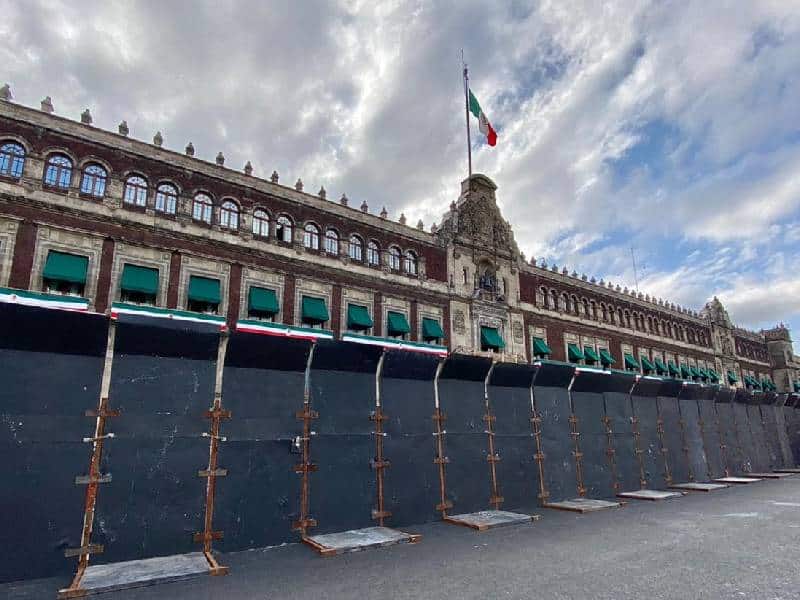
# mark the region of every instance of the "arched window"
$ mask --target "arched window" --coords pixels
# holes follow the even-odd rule
[[[608,314],[607,309],[605,304],[601,303],[601,317],[604,322],[608,320]]]
[[[625,324],[626,324],[628,328],[632,328],[632,324],[631,317],[630,313],[626,311],[625,314]]]
[[[325,252],[329,254],[338,256],[339,252],[339,235],[337,231],[332,228],[328,228],[325,233]]]
[[[305,248],[312,250],[319,250],[320,242],[320,229],[315,225],[311,223],[305,225],[303,243]]]
[[[291,220],[287,216],[283,215],[276,220],[276,237],[278,241],[291,244],[293,236],[293,225]]]
[[[172,215],[176,214],[178,189],[173,185],[168,183],[163,183],[158,185],[155,200],[155,210],[161,212]]]
[[[549,295],[546,288],[544,286],[540,287],[540,292],[542,300],[543,306],[545,308],[550,308],[550,300]]]
[[[368,244],[367,251],[367,261],[370,266],[380,266],[380,248],[378,244],[374,241],[370,240]]]
[[[554,310],[558,310],[559,304],[559,300],[558,293],[555,289],[550,291],[551,300],[552,300],[550,308]]]
[[[80,188],[80,193],[86,195],[96,198],[103,198],[106,188],[107,172],[103,167],[95,163],[84,166],[82,174]]]
[[[197,221],[203,222],[210,225],[212,221],[212,199],[208,194],[201,192],[194,196],[192,210],[192,218]]]
[[[351,260],[359,262],[363,262],[363,240],[357,235],[351,235],[349,241],[349,256]]]
[[[71,181],[71,176],[73,165],[71,159],[62,154],[54,154],[48,159],[44,177],[44,184],[48,186],[64,190],[68,189]]]
[[[570,310],[573,314],[578,315],[579,313],[578,305],[578,301],[577,296],[573,295],[571,296],[570,297]]]
[[[146,206],[147,192],[148,188],[146,180],[139,175],[134,175],[128,177],[125,183],[123,199],[126,204],[142,207]]]
[[[268,213],[262,209],[256,209],[253,214],[252,225],[252,231],[254,235],[265,238],[269,238],[269,228],[270,222]]]
[[[239,207],[233,200],[224,200],[220,209],[220,227],[227,228],[233,230],[238,230],[239,226]]]
[[[13,142],[9,142],[0,146],[0,175],[17,179],[21,177],[23,171],[25,159],[25,150],[20,144]]]
[[[411,275],[417,275],[418,271],[418,259],[416,254],[413,251],[409,250],[405,252],[404,259],[404,268],[405,272]]]
[[[399,271],[401,266],[401,252],[398,247],[392,246],[389,250],[389,266],[391,270]]]

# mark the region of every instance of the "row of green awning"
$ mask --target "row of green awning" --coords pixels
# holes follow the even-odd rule
[[[657,357],[654,360],[655,367],[658,373],[661,374],[667,374],[668,372],[668,368],[661,359]]]
[[[656,370],[656,365],[652,362],[645,356],[640,356],[643,370],[652,372]]]
[[[632,370],[639,371],[639,364],[633,356],[632,354],[626,353],[624,355],[624,365],[626,370]]]
[[[568,344],[568,357],[569,361],[574,362],[580,361],[585,359],[585,355],[581,349],[575,344]]]
[[[584,353],[586,360],[588,364],[594,364],[600,362],[601,359],[591,346],[584,346]]]
[[[677,377],[680,376],[681,372],[680,370],[673,361],[668,361],[667,365],[668,369],[668,374],[673,377]]]
[[[727,373],[727,378],[729,385],[733,385],[737,383],[738,379],[734,371],[728,370]]]
[[[43,272],[43,278],[56,281],[60,281],[72,283],[85,284],[87,276],[88,266],[88,257],[61,252],[51,250],[48,254]]]
[[[599,351],[600,359],[602,364],[607,367],[613,365],[616,361],[607,349],[601,348]]]
[[[500,350],[504,348],[505,344],[497,328],[483,326],[480,328],[481,346],[495,350]]]

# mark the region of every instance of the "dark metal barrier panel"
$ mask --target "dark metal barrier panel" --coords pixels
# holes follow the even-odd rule
[[[210,427],[204,413],[213,403],[219,334],[191,323],[153,319],[138,323],[117,323],[109,396],[109,406],[120,411],[120,416],[112,420],[108,428],[116,435],[104,447],[104,458],[114,479],[99,490],[94,540],[105,545],[105,551],[96,562],[111,562],[201,550],[193,541],[193,534],[202,530],[205,504],[206,479],[198,477],[198,471],[208,464],[209,442],[202,435]]]
[[[750,402],[751,396],[749,392],[739,389],[735,394],[732,404],[736,435],[741,453],[742,461],[742,471],[746,472],[750,472],[754,471],[754,464],[756,455],[752,435],[750,429],[746,403]]]
[[[107,319],[100,315],[5,304],[0,304],[0,435],[0,481],[0,530],[4,531],[0,553],[0,582],[49,576],[74,571],[74,561],[64,558],[64,549],[80,547],[84,508],[85,485],[75,485],[75,477],[86,474],[92,450],[82,439],[93,435],[95,420],[84,416],[85,410],[97,408],[107,340]]]
[[[657,397],[662,387],[662,380],[655,379],[641,378],[632,395],[633,414],[636,419],[639,435],[639,446],[645,482],[645,487],[653,489],[663,489],[668,485],[667,478],[666,456],[662,438],[660,422],[658,412]]]
[[[576,430],[580,432],[579,443],[581,458],[582,481],[586,497],[594,499],[613,498],[618,490],[615,489],[615,479],[609,452],[609,435],[605,417],[605,408],[603,394],[610,386],[612,377],[609,373],[584,370],[578,369],[572,387],[572,412],[576,420]]]
[[[451,355],[445,364],[439,382],[439,406],[446,416],[443,427],[446,432],[444,439],[446,454],[450,461],[446,468],[446,490],[448,498],[453,504],[451,514],[467,513],[487,509],[492,495],[492,488],[485,421],[486,409],[484,382],[491,365],[491,359],[462,355]]]
[[[784,468],[793,468],[794,464],[787,436],[783,411],[787,398],[785,394],[775,394],[771,403],[761,404],[760,409],[766,438],[770,454],[771,468],[775,469]]]
[[[435,405],[433,381],[440,358],[398,351],[388,351],[385,356],[383,371],[381,401],[384,413],[387,417],[385,428],[387,435],[384,442],[386,455],[392,464],[386,472],[387,489],[386,506],[392,512],[391,523],[398,526],[429,521],[439,517],[434,509],[439,497],[438,489],[439,483],[438,471],[433,461],[435,451],[432,434],[434,428],[431,418]]]
[[[538,367],[533,381],[534,399],[537,416],[541,421],[541,442],[543,455],[545,488],[548,495],[547,502],[555,502],[576,498],[578,486],[574,453],[575,448],[569,421],[571,413],[568,389],[575,370],[571,365],[544,362]]]
[[[615,466],[617,489],[621,492],[634,491],[642,488],[642,472],[641,465],[637,451],[637,441],[633,433],[638,430],[638,423],[634,423],[634,417],[630,391],[639,385],[635,376],[621,373],[613,373],[609,375],[608,389],[604,393],[605,408],[609,428],[612,433],[612,444]]]
[[[663,430],[663,436],[664,444],[667,449],[667,457],[669,472],[671,476],[671,483],[677,484],[689,481],[690,477],[688,458],[683,438],[679,402],[679,393],[682,397],[683,389],[683,382],[678,380],[666,379],[662,383],[658,398],[659,415]]]
[[[773,461],[770,455],[770,450],[766,436],[760,409],[760,405],[768,399],[768,395],[763,393],[751,395],[751,403],[746,405],[746,410],[748,417],[754,452],[754,457],[752,466],[754,471],[761,472],[769,472],[773,467]],[[769,392],[770,401],[774,395]]]
[[[311,532],[316,535],[375,525],[371,517],[376,497],[375,475],[370,463],[375,454],[374,424],[370,417],[376,409],[376,371],[382,348],[348,342],[318,341],[311,364],[311,406],[320,416],[311,426],[316,433],[311,442],[311,459],[319,468],[310,478],[310,515],[317,520],[318,526]]]
[[[402,351],[387,351],[384,360],[381,387],[381,404],[383,413],[387,418],[385,425],[384,452],[391,465],[385,472],[385,506],[392,514],[388,521],[390,525],[399,527],[432,521],[440,517],[434,508],[439,500],[439,482],[438,469],[434,463],[435,449],[433,437],[434,424],[432,420],[435,404],[433,382],[437,366],[441,359],[433,356]]]
[[[704,386],[687,384],[683,389],[679,402],[685,452],[687,457],[690,476],[694,481],[703,482],[710,480],[710,472],[703,437],[699,404],[703,398],[711,395],[712,389]]]
[[[792,394],[788,396],[784,409],[784,413],[787,436],[792,454],[795,464],[800,464],[800,395],[796,394]]]
[[[716,398],[716,408],[718,419],[720,435],[724,446],[725,466],[729,475],[735,475],[743,472],[743,459],[735,424],[733,409],[733,399],[736,391],[728,388],[721,388]]]
[[[495,367],[490,381],[489,400],[491,411],[494,416],[495,446],[501,458],[496,464],[500,493],[504,499],[502,509],[524,511],[534,509],[539,503],[538,496],[540,489],[538,466],[535,460],[537,449],[531,425],[531,419],[533,415],[531,399],[531,383],[535,371],[532,365],[499,363]]]
[[[719,421],[715,406],[715,400],[721,390],[716,386],[708,388],[704,388],[707,392],[697,400],[700,413],[700,421],[702,428],[702,435],[707,463],[709,479],[724,478],[726,461],[722,446],[723,442],[720,433]]]
[[[303,409],[304,375],[311,344],[307,341],[245,333],[233,333],[228,341],[223,372],[222,402],[225,409],[231,411],[231,418],[223,423],[223,431],[227,440],[219,447],[219,465],[227,470],[227,476],[217,481],[214,528],[223,531],[224,537],[217,545],[219,550],[230,551],[273,545],[297,539],[290,530],[292,513],[297,510],[296,503],[300,493],[300,477],[294,471],[294,466],[301,461],[294,440],[301,428],[295,414]]]

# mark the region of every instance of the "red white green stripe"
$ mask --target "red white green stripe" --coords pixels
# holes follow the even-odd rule
[[[380,346],[389,349],[401,350],[443,356],[448,355],[448,349],[444,346],[414,342],[389,338],[385,338],[347,333],[342,335],[341,340],[347,342],[357,343],[367,345]]]
[[[42,293],[6,288],[0,288],[0,302],[2,302],[47,308],[80,311],[88,311],[89,303],[87,299],[81,297]]]
[[[239,320],[236,324],[236,330],[245,332],[282,337],[313,340],[320,339],[334,339],[333,333],[328,331],[314,328],[292,327],[285,325],[263,321],[247,320]]]
[[[480,105],[477,99],[473,94],[471,90],[469,90],[469,106],[470,112],[479,120],[479,130],[487,137],[487,143],[491,146],[495,146],[497,142],[497,134]]]
[[[177,310],[115,302],[112,305],[110,315],[112,319],[118,319],[120,315],[130,315],[156,318],[212,324],[218,325],[222,331],[226,326],[226,321],[224,317],[193,312]]]

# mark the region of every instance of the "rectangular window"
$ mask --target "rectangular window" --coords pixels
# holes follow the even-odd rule
[[[191,276],[190,279],[187,297],[187,309],[191,311],[212,314],[218,314],[221,297],[219,280],[200,276]]]
[[[76,296],[82,296],[84,292],[88,268],[88,257],[51,250],[48,254],[43,272],[43,288],[46,292]]]
[[[301,309],[301,321],[312,326],[322,326],[329,321],[330,317],[324,298],[313,297],[309,296],[302,296]]]
[[[497,328],[481,326],[480,331],[481,351],[490,351],[495,352],[500,351],[506,346]]]
[[[279,310],[279,305],[276,292],[273,289],[251,286],[248,295],[248,311],[247,309],[248,318],[269,321],[273,321]]]
[[[444,333],[439,320],[427,317],[423,317],[422,322],[422,338],[425,342],[439,344],[444,337]]]
[[[138,266],[131,264],[124,264],[120,286],[121,291],[120,296],[122,301],[135,304],[156,305],[159,283],[159,273],[157,269]]]
[[[348,304],[347,311],[347,329],[350,330],[364,333],[369,331],[373,326],[373,321],[366,306],[353,304]]]
[[[410,331],[410,327],[405,314],[394,311],[387,311],[387,335],[390,337],[394,337],[402,339],[406,339],[407,335]]]

